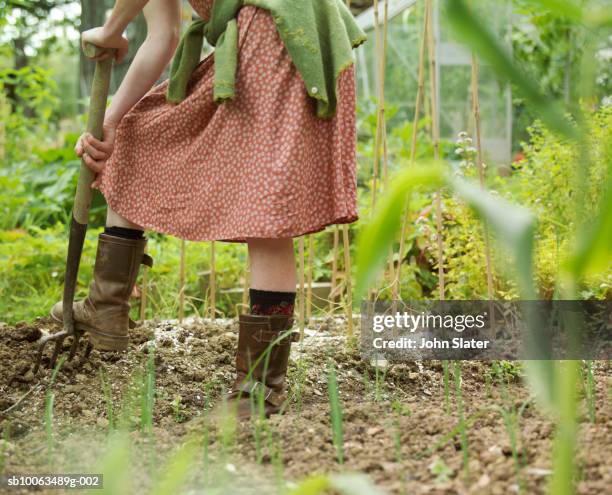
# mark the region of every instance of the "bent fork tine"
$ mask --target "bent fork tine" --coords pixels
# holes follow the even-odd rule
[[[33,372],[35,375],[38,371],[42,362],[43,353],[48,343],[54,343],[54,349],[50,359],[49,366],[52,369],[55,365],[58,357],[62,350],[64,341],[68,336],[72,336],[73,338],[68,358],[68,362],[72,360],[76,354],[83,331],[76,330],[74,334],[63,330],[60,332],[43,337],[38,346],[37,353]],[[93,347],[91,343],[88,341],[83,355],[83,359],[87,359],[91,353]]]

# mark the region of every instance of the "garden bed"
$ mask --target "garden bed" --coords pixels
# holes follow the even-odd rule
[[[264,423],[242,424],[235,430],[210,418],[208,412],[232,380],[237,324],[232,320],[171,322],[149,321],[132,331],[129,350],[123,354],[93,352],[89,360],[64,363],[50,387],[51,371],[45,368],[35,376],[30,370],[39,337],[59,328],[47,320],[0,327],[0,455],[0,473],[104,472],[106,489],[124,473],[122,492],[149,493],[150,486],[163,487],[162,479],[177,479],[178,466],[187,465],[182,476],[188,485],[217,487],[219,493],[274,493],[316,473],[363,472],[388,493],[519,493],[545,493],[551,470],[551,445],[554,429],[550,418],[533,403],[515,365],[500,366],[495,374],[490,363],[461,362],[461,377],[455,376],[456,368],[451,364],[447,389],[441,362],[427,362],[375,367],[360,359],[357,340],[346,339],[343,320],[328,319],[308,327],[303,344],[294,345],[289,374],[289,401],[286,413]],[[582,402],[579,428],[578,493],[602,494],[612,485],[612,432],[609,363],[595,363],[596,394],[594,423],[590,421],[586,401]],[[343,465],[338,462],[339,442],[333,443],[328,384],[330,362],[335,366],[342,410]],[[467,433],[462,445],[459,411],[462,405]],[[456,387],[460,382],[461,400],[457,400]],[[514,412],[521,416],[513,423]]]

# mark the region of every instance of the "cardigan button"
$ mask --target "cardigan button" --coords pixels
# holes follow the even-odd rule
[[[313,94],[317,94],[318,92],[318,87],[312,87],[311,91]]]

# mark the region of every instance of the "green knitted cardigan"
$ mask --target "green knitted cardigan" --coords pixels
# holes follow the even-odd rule
[[[273,17],[280,36],[294,64],[304,80],[307,92],[316,102],[318,118],[331,118],[335,114],[337,98],[336,89],[338,78],[343,70],[354,63],[352,50],[366,40],[366,35],[357,24],[351,13],[342,0],[214,0],[210,20],[195,20],[182,37],[171,67],[167,96],[168,101],[178,103],[184,100],[191,75],[200,61],[204,37],[215,48],[214,101],[220,103],[233,99],[235,95],[235,76],[237,64],[238,40],[237,16],[241,6],[252,5],[269,11]]]

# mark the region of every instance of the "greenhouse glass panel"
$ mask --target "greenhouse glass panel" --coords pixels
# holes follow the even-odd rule
[[[387,62],[385,74],[385,100],[387,109],[398,109],[388,123],[389,128],[414,119],[414,108],[418,85],[418,69],[419,47],[425,4],[424,0],[389,0]],[[471,53],[453,39],[448,26],[443,17],[439,1],[434,0],[433,28],[435,41],[437,97],[439,104],[437,109],[441,140],[454,141],[460,131],[465,131],[472,134],[474,129],[471,95]],[[500,82],[489,67],[479,64],[479,93],[482,135],[485,160],[495,163],[508,163],[511,158],[512,126],[512,97],[510,87]],[[368,40],[357,52],[359,96],[361,107],[373,111],[375,106],[378,85],[374,7],[361,13],[357,20],[369,36]],[[479,15],[489,20],[488,26],[499,39],[508,41],[511,28],[511,5],[510,1],[475,0]],[[382,38],[385,2],[381,0],[379,4],[379,23]],[[425,83],[426,93],[429,94],[429,79],[426,73]],[[425,101],[424,112],[429,112],[430,105]]]

